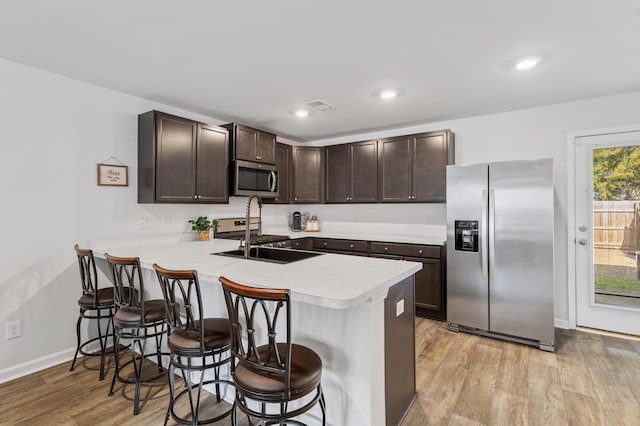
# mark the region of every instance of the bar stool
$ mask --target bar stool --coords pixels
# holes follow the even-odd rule
[[[170,399],[165,420],[165,426],[170,416],[179,423],[196,425],[215,422],[231,415],[231,408],[217,415],[201,420],[199,410],[203,385],[215,384],[217,403],[221,402],[220,383],[226,383],[233,387],[232,381],[220,379],[220,367],[230,363],[230,324],[227,318],[204,318],[202,297],[197,272],[193,270],[169,270],[154,264],[165,301],[165,306],[169,328],[168,346],[171,353],[171,360],[169,368]],[[191,419],[180,417],[174,410],[176,404],[184,395],[188,395]],[[174,368],[179,368],[186,383],[186,388],[176,395],[174,387]],[[198,383],[191,383],[191,371],[200,371]],[[214,374],[213,379],[204,381],[205,373],[207,369],[213,369]]]
[[[136,416],[139,412],[140,389],[141,383],[155,379],[164,373],[161,355],[169,355],[161,352],[162,341],[165,334],[166,317],[164,300],[145,300],[143,282],[139,259],[135,257],[117,257],[104,253],[112,274],[116,309],[114,316],[115,332],[115,339],[114,346],[118,347],[120,339],[129,339],[132,359],[122,365],[118,351],[115,352],[116,365],[109,394],[112,395],[116,379],[123,383],[135,383],[135,394],[133,412]],[[142,379],[142,370],[144,359],[157,355],[158,374],[152,377]],[[133,364],[135,377],[133,380],[121,376],[122,369],[129,364]],[[155,340],[156,350],[152,353],[145,353],[145,344],[148,339]],[[139,354],[135,353],[137,347]]]
[[[113,353],[113,349],[107,350],[107,340],[110,335],[114,341],[113,313],[114,307],[114,296],[113,287],[98,289],[98,277],[96,271],[95,260],[91,249],[81,249],[77,244],[73,247],[77,255],[83,293],[78,302],[80,312],[76,326],[77,346],[73,360],[69,371],[73,371],[79,353],[85,356],[100,356],[100,370],[99,381],[104,379],[105,354]],[[88,319],[96,319],[98,336],[81,343],[81,323],[83,318]],[[85,347],[97,340],[100,345],[100,352],[86,352]],[[106,333],[102,333],[102,319],[108,319]]]
[[[224,277],[220,277],[231,324],[231,372],[236,389],[236,394],[232,415],[232,425],[237,425],[236,406],[249,416],[255,417],[268,424],[284,423],[303,424],[291,419],[312,409],[318,401],[322,412],[322,425],[326,423],[325,402],[321,386],[322,360],[311,348],[291,343],[291,334],[290,291],[286,289],[257,288],[236,283]],[[283,342],[277,342],[278,319],[284,318],[286,322]],[[289,408],[289,402],[299,401],[294,408]],[[268,410],[267,405],[276,407]],[[257,411],[256,405],[261,408]]]

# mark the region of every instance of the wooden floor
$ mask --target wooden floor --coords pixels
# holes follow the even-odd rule
[[[443,425],[581,425],[640,425],[640,342],[576,331],[556,330],[557,353],[549,353],[525,346],[462,333],[448,332],[445,323],[417,318],[416,327],[417,385],[418,397],[402,426]],[[98,382],[97,358],[87,358],[73,372],[69,372],[67,363],[0,385],[0,425],[163,425],[169,392],[165,377],[143,387],[144,402],[140,414],[134,417],[132,413],[133,385],[117,384],[114,396],[107,397],[113,365],[109,361],[107,379]],[[214,402],[208,401],[206,410],[216,409]],[[247,425],[247,418],[241,418],[242,425]],[[228,420],[219,424],[230,425]]]
[[[549,353],[530,347],[462,333],[449,332],[445,323],[418,319],[416,326],[417,387],[418,397],[402,426],[443,425],[541,425],[547,426],[566,425],[640,425],[640,342],[577,331],[556,329],[556,353]]]

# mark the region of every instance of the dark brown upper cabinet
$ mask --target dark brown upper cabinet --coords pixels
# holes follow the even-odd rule
[[[454,134],[448,130],[444,130],[386,139],[379,141],[379,194],[381,202],[446,202],[446,165],[454,163]]]
[[[229,131],[232,153],[232,159],[243,160],[271,164],[275,164],[275,153],[276,135],[264,131],[234,123],[230,123],[222,126]]]
[[[193,121],[188,119],[155,111],[151,111],[138,116],[138,203],[228,203],[228,184],[229,144],[228,131],[223,128]]]
[[[315,147],[293,146],[292,191],[293,203],[323,203],[324,185],[324,175],[323,158],[324,148],[320,147]]]
[[[378,202],[378,173],[377,140],[353,143],[329,146],[325,148],[326,162],[326,203],[355,203]]]
[[[291,201],[291,187],[292,155],[292,146],[281,143],[276,143],[275,152],[275,163],[278,174],[278,197],[274,197],[274,203],[279,204],[289,204]]]

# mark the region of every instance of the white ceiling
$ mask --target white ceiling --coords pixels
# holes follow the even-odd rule
[[[235,121],[272,131],[288,139],[306,141],[485,114],[640,90],[640,2],[636,0],[449,0],[384,1],[380,0],[272,0],[268,1],[164,0],[1,0],[0,5],[0,57],[77,79],[223,120]],[[337,107],[300,120],[291,113],[293,109],[318,98]],[[542,55],[541,65],[527,72],[515,72],[511,66],[517,58],[530,55]],[[387,87],[399,88],[403,95],[389,102],[375,98],[375,92]]]

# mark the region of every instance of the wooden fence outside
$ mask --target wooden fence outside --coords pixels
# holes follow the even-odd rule
[[[600,248],[620,249],[626,251],[640,251],[640,201],[635,201],[594,201],[593,221],[594,225],[594,248]]]

